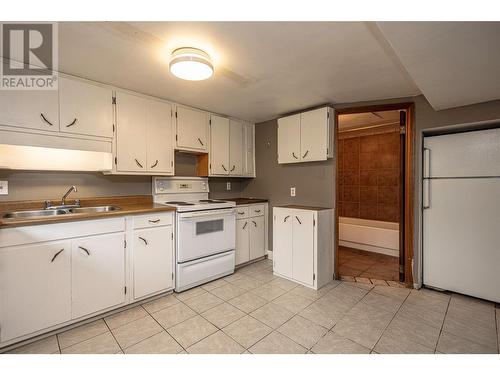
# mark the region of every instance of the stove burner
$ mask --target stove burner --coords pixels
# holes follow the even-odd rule
[[[190,206],[195,204],[191,203],[190,203],[182,201],[169,201],[165,203],[168,204],[173,204],[181,206]]]
[[[199,200],[200,203],[225,203],[224,201],[220,201],[209,199],[205,199],[203,200]]]

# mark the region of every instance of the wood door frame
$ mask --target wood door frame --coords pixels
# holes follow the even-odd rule
[[[334,271],[335,277],[339,278],[339,250],[339,216],[338,207],[340,199],[338,186],[339,176],[338,153],[338,116],[342,114],[347,114],[396,110],[406,110],[405,149],[405,170],[404,181],[406,189],[404,200],[400,198],[400,203],[404,203],[404,224],[405,244],[404,248],[405,260],[405,283],[407,287],[413,287],[413,270],[412,270],[414,251],[414,171],[413,160],[415,137],[414,116],[415,106],[413,102],[398,103],[335,109],[334,133],[335,147],[335,208],[335,228],[336,232],[334,248],[335,252],[335,262]]]

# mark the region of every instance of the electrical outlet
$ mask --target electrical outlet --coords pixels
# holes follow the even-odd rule
[[[231,189],[231,182],[227,182],[226,189],[228,191],[232,190]]]
[[[291,187],[290,190],[290,196],[295,197],[296,195],[296,189],[295,187]]]
[[[0,195],[8,195],[8,181],[0,181]]]

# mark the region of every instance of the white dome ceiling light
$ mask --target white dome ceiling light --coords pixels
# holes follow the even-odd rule
[[[172,53],[172,56],[169,64],[169,68],[172,74],[181,79],[195,81],[208,79],[213,75],[214,69],[209,56],[207,53],[199,49],[190,47],[176,48]]]

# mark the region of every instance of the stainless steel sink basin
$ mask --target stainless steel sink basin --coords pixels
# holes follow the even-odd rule
[[[67,214],[67,210],[55,209],[50,209],[46,210],[40,210],[20,211],[8,212],[3,214],[2,217],[3,219],[32,218],[62,215]]]
[[[108,212],[120,210],[122,208],[115,206],[96,206],[94,207],[86,207],[72,208],[67,210],[70,214],[73,213],[73,214],[80,213],[95,213]]]

